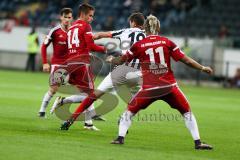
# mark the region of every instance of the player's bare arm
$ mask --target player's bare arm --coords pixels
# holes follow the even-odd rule
[[[99,33],[95,33],[93,36],[93,39],[96,40],[103,38],[111,38],[112,36],[111,32],[97,32]]]
[[[116,65],[120,65],[127,61],[127,57],[126,59],[125,56],[123,56],[115,57],[111,55],[106,58],[106,62]]]
[[[200,71],[210,74],[214,73],[213,72],[213,70],[208,66],[204,66],[200,64],[191,58],[185,55],[180,61],[189,66],[198,70],[202,70]]]

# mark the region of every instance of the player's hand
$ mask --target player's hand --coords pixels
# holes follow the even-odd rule
[[[46,64],[43,64],[43,72],[50,72],[50,66],[47,62]]]
[[[115,57],[111,55],[107,57],[105,61],[109,63],[113,63],[112,62],[114,58]]]
[[[210,67],[206,66],[207,67],[203,66],[201,70],[203,72],[207,73],[211,75],[213,72],[213,71]]]

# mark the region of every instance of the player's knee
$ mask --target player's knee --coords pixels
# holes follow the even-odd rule
[[[130,106],[129,104],[128,108],[128,112],[129,111],[134,114],[137,114],[135,113],[139,112],[140,109],[142,109],[136,106]]]
[[[96,98],[100,98],[104,93],[104,92],[100,90],[96,90],[95,89],[94,94]]]
[[[186,105],[184,106],[173,108],[176,109],[183,115],[188,112],[190,112],[190,108],[189,105]]]
[[[57,87],[51,87],[49,91],[51,95],[52,93],[52,95],[56,94],[56,93],[58,89]]]

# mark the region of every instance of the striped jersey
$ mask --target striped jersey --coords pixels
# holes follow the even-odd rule
[[[127,50],[130,49],[131,46],[138,41],[144,39],[146,36],[144,32],[144,31],[139,28],[127,28],[125,29],[114,31],[111,32],[112,36],[112,38],[115,38],[120,40],[120,47],[122,51],[122,55],[126,54]],[[140,67],[138,59],[133,59],[132,61],[126,64],[127,65],[131,67],[138,68]]]

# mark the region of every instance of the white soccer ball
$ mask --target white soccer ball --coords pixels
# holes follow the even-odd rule
[[[68,83],[69,79],[69,74],[67,70],[60,68],[62,69],[56,69],[58,70],[54,71],[53,75],[53,79],[55,83],[59,84],[64,85],[67,83]]]

